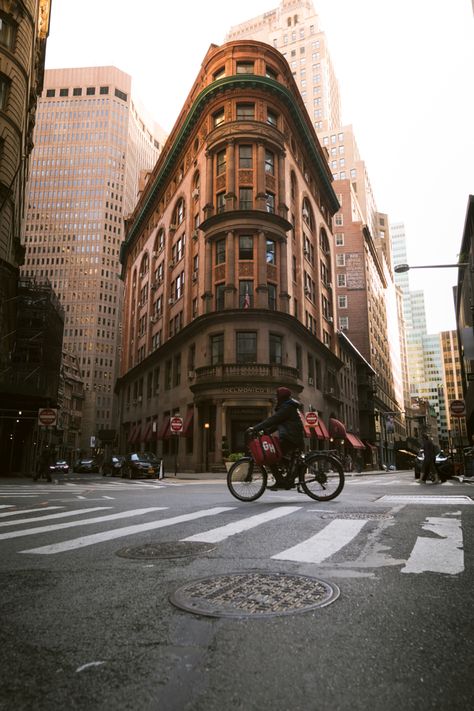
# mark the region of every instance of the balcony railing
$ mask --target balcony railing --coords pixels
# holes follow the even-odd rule
[[[196,383],[201,383],[211,381],[234,381],[237,379],[247,381],[250,379],[260,380],[292,382],[296,383],[298,379],[298,369],[280,364],[236,363],[232,364],[219,364],[201,367],[196,369],[195,373],[196,377]]]

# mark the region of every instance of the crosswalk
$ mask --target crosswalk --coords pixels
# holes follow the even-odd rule
[[[223,544],[237,542],[239,554],[255,556],[255,540],[259,542],[257,555],[270,560],[311,565],[356,567],[360,569],[398,565],[402,574],[434,573],[448,575],[460,575],[465,569],[462,521],[463,501],[457,501],[457,507],[437,507],[436,516],[426,514],[422,507],[417,508],[416,524],[407,532],[399,510],[386,519],[368,514],[353,516],[342,513],[325,515],[324,511],[289,502],[266,506],[255,513],[247,506],[214,506],[176,514],[164,505],[116,511],[112,505],[89,506],[82,508],[55,505],[21,509],[3,505],[0,514],[0,556],[4,545],[12,555],[49,556],[70,553],[109,542],[171,527],[177,532],[176,540]],[[401,527],[398,544],[406,547],[404,558],[392,558],[383,537],[386,528],[390,527],[393,540],[393,525]],[[386,552],[382,558],[370,554],[377,545]],[[195,532],[189,535],[189,524]]]
[[[152,482],[138,481],[114,481],[108,480],[107,482],[93,481],[64,482],[52,483],[36,483],[21,485],[0,485],[0,499],[13,498],[34,498],[43,495],[63,493],[76,495],[82,492],[105,492],[112,493],[121,491],[140,490],[140,489],[151,490],[163,488],[165,485],[157,481]]]

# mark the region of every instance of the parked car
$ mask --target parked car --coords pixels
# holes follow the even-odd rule
[[[125,461],[122,470],[122,477],[131,479],[136,478],[154,478],[159,476],[161,461],[154,453],[148,452],[143,452],[139,453],[135,452],[126,455]]]
[[[123,471],[123,467],[125,462],[126,457],[122,455],[113,455],[102,463],[102,475],[105,476],[109,475],[112,476],[122,476]]]
[[[69,467],[68,463],[64,460],[58,460],[49,466],[51,472],[55,472],[66,473],[66,475],[69,471]]]
[[[79,459],[74,466],[74,471],[80,473],[99,473],[99,465],[94,459],[89,457]]]

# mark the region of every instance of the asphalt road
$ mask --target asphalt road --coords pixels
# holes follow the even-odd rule
[[[343,492],[334,502],[318,503],[296,492],[267,492],[256,502],[244,504],[231,497],[223,480],[186,480],[172,477],[159,481],[128,481],[83,475],[53,484],[0,479],[0,554],[1,625],[0,636],[0,709],[46,711],[69,709],[94,710],[212,711],[223,710],[321,711],[470,709],[474,696],[473,572],[474,484],[451,481],[440,486],[415,484],[412,472],[392,472],[381,475],[348,478]],[[328,582],[338,599],[306,612],[265,616],[211,617],[178,609],[169,599],[176,591],[210,578],[214,589],[199,606],[225,597],[238,601],[238,591],[229,582],[229,574],[257,575],[257,583],[247,591],[249,600],[265,597],[259,583],[275,572],[283,575],[288,587],[279,597],[272,593],[274,609],[281,613],[300,602],[295,575]],[[189,556],[142,559],[123,557],[117,553],[154,543],[156,551],[174,556],[184,544]]]

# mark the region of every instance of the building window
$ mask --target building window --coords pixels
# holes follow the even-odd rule
[[[213,80],[215,81],[225,77],[225,67],[222,67],[213,74]]]
[[[4,16],[0,16],[0,44],[9,49],[13,49],[15,41],[16,29],[16,25]]]
[[[275,241],[266,239],[266,262],[269,264],[276,264],[276,245]]]
[[[73,88],[73,96],[82,96],[82,88],[81,88],[75,87],[77,88]]]
[[[276,301],[277,290],[276,286],[273,284],[268,284],[268,308],[271,310],[276,310],[277,306],[277,299]]]
[[[256,332],[237,332],[236,337],[236,363],[257,363],[257,336]]]
[[[277,80],[277,73],[273,68],[268,65],[266,65],[266,77],[271,78],[275,80]]]
[[[239,237],[239,260],[253,260],[253,238],[254,237],[250,236],[243,235]]]
[[[222,364],[224,361],[224,334],[222,333],[211,336],[210,340],[211,362],[212,365]]]
[[[96,89],[95,91],[95,87],[87,87],[86,90],[86,95],[95,95]]]
[[[10,85],[10,79],[4,75],[0,74],[0,108],[1,110],[5,109],[7,104]]]
[[[336,233],[335,236],[335,244],[337,247],[341,247],[344,246],[344,233]]]
[[[283,341],[282,336],[275,334],[269,333],[269,362],[272,364],[282,364]]]
[[[266,206],[266,211],[269,213],[275,213],[275,195],[272,193],[267,192],[266,194],[266,198],[265,202]]]
[[[252,146],[248,145],[239,145],[239,169],[248,169],[252,168]]]
[[[340,287],[346,287],[346,275],[344,274],[338,274],[337,277],[337,286]]]
[[[236,65],[236,73],[239,74],[253,74],[254,72],[254,63],[249,61],[238,61]]]
[[[216,285],[216,311],[223,310],[225,305],[225,284],[221,283]]]
[[[226,257],[226,239],[220,239],[216,241],[216,264],[225,263]]]
[[[216,198],[217,206],[217,213],[221,213],[225,211],[225,194],[226,193],[222,192],[218,194],[217,194]]]
[[[339,295],[338,298],[338,308],[342,309],[346,309],[348,307],[348,303],[347,296],[345,295]]]
[[[253,120],[255,116],[255,105],[249,103],[237,104],[237,120]]]
[[[249,280],[240,280],[239,283],[239,308],[253,308],[253,281]]]
[[[109,93],[109,87],[107,86],[101,86],[99,90],[99,93],[102,95],[108,95]]]
[[[296,368],[298,376],[299,377],[301,378],[302,372],[302,350],[300,345],[296,343],[296,349],[295,353],[296,357]]]
[[[278,120],[278,116],[277,113],[272,110],[268,108],[267,109],[267,123],[272,126],[277,127]]]
[[[239,206],[241,210],[247,210],[252,209],[253,205],[253,188],[239,188]]]
[[[220,175],[226,172],[226,152],[227,151],[223,150],[219,152],[218,151],[216,158],[216,169],[217,175]]]
[[[46,93],[46,97],[49,98],[55,97],[55,89],[47,89]]]
[[[275,174],[275,170],[274,155],[271,151],[267,150],[265,150],[265,172],[268,174],[273,175]]]
[[[124,101],[127,101],[127,97],[128,98],[126,93],[121,91],[117,89],[115,89],[114,95]]]
[[[334,219],[335,221],[335,225],[338,226],[342,226],[343,224],[343,215],[341,212],[337,212]]]
[[[349,317],[345,316],[340,316],[339,319],[339,329],[342,330],[348,330],[349,328]]]
[[[174,359],[173,378],[173,385],[176,387],[180,385],[181,381],[181,354],[177,354]]]
[[[69,94],[69,90],[66,88],[61,88],[59,93],[60,97],[67,97]]]
[[[222,124],[225,119],[224,110],[223,108],[213,114],[213,123],[214,127],[216,127]]]
[[[345,254],[336,254],[336,266],[340,267],[344,267],[345,265]]]

